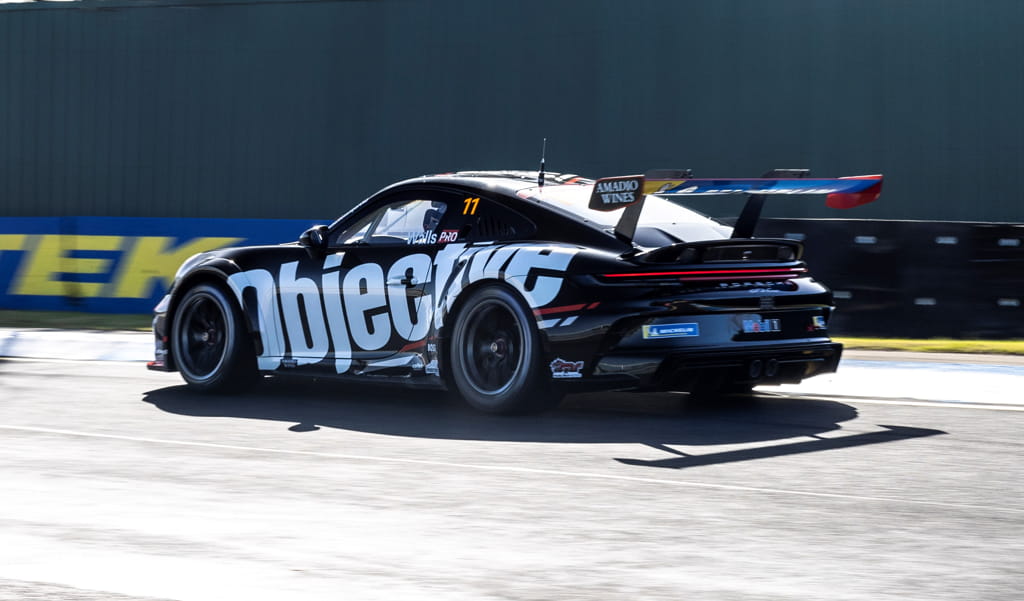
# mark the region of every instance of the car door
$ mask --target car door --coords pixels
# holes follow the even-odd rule
[[[402,375],[424,369],[430,359],[427,355],[428,338],[433,332],[435,260],[438,252],[446,243],[441,241],[445,219],[456,193],[426,188],[393,193],[374,202],[365,210],[332,228],[328,234],[327,253],[323,261],[323,306],[332,341],[330,359],[335,373]]]

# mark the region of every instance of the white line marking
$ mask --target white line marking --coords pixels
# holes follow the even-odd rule
[[[256,447],[126,436],[24,426],[0,425],[0,429],[46,434],[192,447],[338,459],[468,469],[472,470],[520,473],[565,477],[585,478],[732,491],[764,493],[823,498],[880,502],[974,510],[983,510],[1024,514],[1024,509],[1004,507],[895,498],[806,491],[709,483],[585,472],[578,472],[510,466],[498,466],[400,458],[395,458]]]
[[[920,400],[914,399],[866,397],[825,393],[803,392],[779,392],[762,389],[755,389],[755,393],[793,400],[834,400],[855,403],[890,405],[932,407],[1002,411],[1024,411],[1024,405],[998,404],[986,404],[969,401]]]

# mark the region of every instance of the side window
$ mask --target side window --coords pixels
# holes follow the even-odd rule
[[[436,234],[439,224],[447,209],[447,204],[435,200],[414,199],[392,202],[363,217],[350,226],[337,231],[331,238],[331,243],[336,246],[357,244],[386,245],[430,244],[436,242]]]
[[[360,219],[353,225],[349,227],[335,231],[329,238],[330,246],[341,246],[345,245],[358,244],[364,240],[371,226],[380,216],[377,211]]]
[[[381,219],[371,228],[368,241],[372,244],[375,240],[386,243],[391,242],[410,244],[421,244],[430,243],[431,235],[435,232],[446,209],[444,203],[427,200],[411,200],[390,205],[384,208]]]
[[[458,211],[451,211],[456,214],[451,215],[448,227],[456,228],[460,231],[459,240],[470,242],[505,241],[529,239],[535,234],[536,228],[534,224],[519,213],[496,202],[485,198],[470,197],[463,200],[458,206]]]

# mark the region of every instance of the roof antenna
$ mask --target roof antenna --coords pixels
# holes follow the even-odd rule
[[[542,188],[544,184],[545,174],[545,165],[546,143],[546,136],[542,143],[542,154],[540,164],[540,168],[538,174],[538,187]]]

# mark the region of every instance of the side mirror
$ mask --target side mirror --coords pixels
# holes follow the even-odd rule
[[[323,254],[326,250],[327,246],[328,228],[324,225],[317,225],[307,230],[300,236],[299,241],[300,246],[304,247],[313,257]]]

